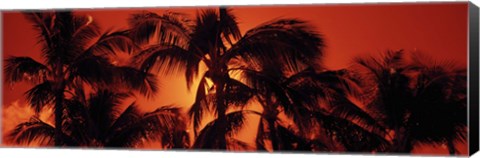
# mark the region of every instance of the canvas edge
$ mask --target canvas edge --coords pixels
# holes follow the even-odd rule
[[[469,13],[468,14],[468,34],[469,64],[468,75],[469,73],[468,84],[468,103],[469,107],[468,112],[468,135],[469,155],[474,155],[479,149],[479,8],[473,3],[469,1],[468,9]]]
[[[3,45],[3,35],[4,37],[3,31],[4,33],[3,26],[3,14],[4,12],[0,10],[0,64],[3,67],[3,50],[4,52]],[[4,105],[3,104],[3,95],[1,95],[0,98],[0,147],[3,146],[3,126],[2,128],[3,120],[3,114],[2,110]],[[0,69],[0,77],[0,81],[3,81],[3,68],[2,69]],[[0,82],[0,89],[2,89],[2,94],[3,92],[3,82]]]

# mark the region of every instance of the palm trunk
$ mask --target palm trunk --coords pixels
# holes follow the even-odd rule
[[[63,120],[63,116],[64,104],[63,106],[64,98],[64,93],[66,85],[65,81],[64,70],[65,63],[64,59],[63,54],[69,54],[66,52],[70,51],[72,38],[75,31],[67,25],[61,25],[64,24],[73,24],[73,12],[56,12],[56,18],[55,23],[59,22],[58,29],[66,32],[60,33],[60,39],[65,43],[58,43],[61,47],[57,50],[55,50],[58,56],[55,63],[54,68],[54,74],[55,88],[54,86],[55,94],[55,106],[54,110],[55,116],[55,130],[54,134],[55,138],[55,146],[62,146],[63,140],[62,141],[63,133],[63,125],[62,127]]]
[[[183,133],[183,131],[176,131],[178,132],[174,132],[173,137],[173,144],[172,148],[175,149],[185,149],[187,148],[186,143],[185,136],[186,138],[187,133]]]
[[[55,116],[55,121],[54,142],[57,147],[62,145],[62,134],[63,136],[62,126],[63,118],[62,120],[63,112],[63,105],[64,93],[65,85],[63,75],[63,64],[59,63],[56,71],[55,84],[56,82],[55,91],[55,106],[54,110]]]
[[[403,138],[402,133],[403,132],[401,132],[399,127],[396,127],[394,130],[395,133],[393,141],[392,152],[402,152],[403,148],[401,143]]]
[[[400,127],[396,127],[395,130],[395,136],[393,142],[393,152],[408,153],[410,153],[412,149],[411,143],[409,139],[408,134],[405,130]]]
[[[55,117],[55,130],[54,134],[55,146],[57,147],[61,146],[62,128],[62,118],[63,110],[62,106],[63,98],[63,93],[57,92],[56,96],[55,111],[54,109]]]
[[[452,140],[448,140],[447,145],[449,152],[449,154],[453,156],[454,155],[456,155],[457,151],[455,147],[454,142]]]
[[[270,136],[273,151],[278,151],[280,149],[279,145],[280,145],[278,140],[278,136],[275,124],[276,119],[268,118],[267,121],[268,121],[269,131],[270,131],[269,134],[269,138]]]
[[[271,141],[272,149],[273,151],[277,151],[280,149],[279,144],[278,136],[276,128],[276,121],[277,113],[275,105],[272,102],[271,95],[269,91],[267,89],[266,100],[266,107],[264,107],[267,118],[266,118],[268,125],[269,131],[269,136]]]
[[[222,77],[222,79],[218,79],[216,83],[215,82],[216,88],[216,94],[215,92],[216,97],[216,101],[218,121],[219,125],[218,134],[218,148],[221,149],[225,150],[227,149],[226,140],[226,130],[227,126],[226,113],[226,107],[224,95],[223,93],[225,84]]]

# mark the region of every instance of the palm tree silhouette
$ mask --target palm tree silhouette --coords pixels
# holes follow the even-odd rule
[[[202,75],[197,93],[197,98],[190,111],[196,134],[203,115],[209,108],[209,104],[202,103],[209,94],[214,94],[212,107],[217,117],[217,123],[219,127],[215,134],[220,136],[213,142],[220,149],[227,149],[225,134],[227,134],[227,122],[226,111],[231,104],[242,102],[246,102],[245,97],[233,98],[226,94],[233,89],[243,89],[248,90],[249,88],[231,76],[230,72],[236,68],[231,67],[233,62],[241,60],[247,63],[260,62],[268,62],[275,58],[282,59],[283,63],[293,67],[300,62],[307,64],[314,65],[316,61],[322,54],[323,41],[317,33],[313,32],[311,28],[306,22],[295,19],[280,19],[271,21],[258,26],[248,31],[242,36],[237,25],[236,18],[229,9],[220,8],[218,12],[214,10],[206,10],[199,14],[194,22],[189,20],[179,13],[166,13],[162,15],[149,12],[134,14],[129,20],[132,38],[140,44],[157,42],[135,56],[141,63],[140,68],[147,72],[156,64],[161,67],[165,68],[167,73],[175,72],[180,69],[185,71],[187,87],[191,87],[194,79],[200,72],[199,68],[202,63],[207,67],[207,71]],[[208,81],[214,82],[212,87],[208,86]],[[154,36],[157,41],[151,41]]]
[[[295,138],[295,142],[301,144],[302,150],[312,150],[313,146],[320,147],[324,150],[338,151],[340,149],[325,144],[332,144],[327,141],[323,140],[308,138],[308,135],[315,134],[319,134],[317,130],[311,130],[320,124],[321,128],[330,133],[323,133],[331,138],[333,133],[345,133],[345,136],[336,136],[342,139],[340,143],[353,151],[370,151],[382,147],[386,142],[380,137],[385,134],[384,129],[378,128],[377,123],[370,115],[347,98],[347,96],[359,96],[359,88],[351,78],[347,74],[346,70],[333,71],[323,70],[319,72],[312,67],[308,67],[294,74],[282,72],[278,65],[264,65],[262,71],[254,71],[251,69],[242,69],[243,77],[250,86],[254,87],[264,110],[262,115],[259,129],[257,138],[262,138],[261,133],[265,133],[263,126],[267,126],[269,137],[274,151],[279,150],[292,150],[290,138]],[[296,133],[288,128],[280,125],[279,112],[285,113],[287,117],[291,118],[299,132]],[[369,144],[359,145],[359,141],[355,144],[347,141],[362,136],[366,138],[362,142],[373,141]],[[349,135],[348,132],[342,132],[348,127],[359,132],[355,135]],[[258,140],[259,145],[263,144],[263,140]],[[337,120],[338,122],[329,121],[324,119]],[[353,123],[352,120],[357,121],[360,125]],[[277,134],[277,130],[281,130],[282,134]],[[342,128],[336,126],[341,122]],[[282,138],[282,136],[288,136],[288,138]],[[368,141],[366,137],[371,137]],[[370,148],[360,148],[362,147],[372,147]]]
[[[450,62],[444,63],[432,61],[417,54],[412,55],[411,61],[406,59],[403,51],[388,51],[380,58],[356,58],[356,71],[362,73],[361,78],[364,86],[370,97],[369,109],[376,113],[378,118],[384,126],[393,131],[393,143],[390,151],[395,152],[410,152],[415,144],[447,144],[450,154],[457,153],[453,141],[464,141],[466,136],[466,77],[464,69],[457,68]]]
[[[35,12],[25,13],[25,16],[39,34],[38,40],[42,47],[41,54],[45,60],[43,64],[29,57],[7,57],[6,62],[5,73],[6,82],[12,84],[22,81],[29,81],[36,85],[26,93],[27,99],[34,109],[38,112],[45,106],[49,106],[53,104],[55,116],[55,145],[60,147],[62,140],[62,118],[63,114],[65,93],[69,93],[74,94],[76,89],[85,83],[90,85],[94,89],[110,84],[116,84],[120,87],[126,87],[139,90],[143,94],[151,94],[157,90],[153,76],[128,67],[116,67],[110,63],[105,56],[120,51],[125,52],[129,52],[135,49],[134,43],[129,39],[126,31],[100,33],[99,28],[90,16],[76,15],[71,12],[54,11],[56,12]],[[135,81],[130,77],[135,76]]]
[[[154,111],[146,113],[140,112],[137,105],[133,103],[126,108],[121,107],[122,101],[130,95],[123,93],[116,93],[106,90],[101,90],[90,95],[86,102],[79,100],[79,97],[65,100],[66,113],[63,119],[65,121],[62,132],[62,144],[69,146],[104,147],[133,147],[145,141],[160,141],[163,147],[170,148],[183,145],[177,142],[175,135],[181,134],[185,129],[185,124],[179,114],[179,109],[167,106],[159,108]],[[28,144],[37,141],[44,145],[53,145],[55,131],[55,127],[34,116],[30,121],[19,124],[8,134],[8,138],[12,141],[18,144]]]

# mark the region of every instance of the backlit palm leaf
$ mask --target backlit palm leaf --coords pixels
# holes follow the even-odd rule
[[[93,55],[100,55],[98,56],[107,55],[114,55],[118,53],[119,52],[131,53],[139,49],[132,39],[130,39],[129,32],[127,31],[108,31],[110,32],[106,32],[100,36],[94,44],[89,47],[86,51],[88,53],[97,53]]]
[[[147,113],[142,116],[132,113],[133,104],[126,110],[127,113],[121,115],[119,119],[115,123],[113,127],[113,132],[110,138],[106,143],[107,146],[115,147],[134,146],[143,141],[150,140],[161,140],[163,146],[173,146],[177,138],[173,137],[176,132],[184,130],[182,119],[178,119],[178,113],[179,109],[170,107],[163,107],[149,113]],[[128,119],[124,118],[131,117]]]
[[[207,97],[207,85],[206,78],[202,77],[202,78],[199,83],[197,91],[195,98],[195,101],[189,111],[189,115],[192,119],[193,123],[194,131],[195,136],[197,136],[197,132],[200,126],[202,118],[206,116],[205,115],[206,113],[212,110],[210,106],[210,102]]]
[[[38,113],[46,106],[52,106],[55,98],[54,90],[52,86],[53,86],[51,81],[46,81],[44,82],[39,84],[29,90],[25,93],[26,97],[26,99],[31,105],[34,110]]]
[[[410,152],[414,145],[423,144],[446,144],[452,155],[456,152],[452,142],[465,140],[466,105],[465,101],[466,91],[466,76],[464,76],[461,69],[456,68],[452,62],[436,62],[430,58],[426,58],[420,54],[413,54],[411,60],[405,60],[401,51],[395,52],[388,52],[380,58],[356,59],[357,63],[363,72],[362,77],[364,87],[371,87],[365,91],[368,95],[373,96],[367,107],[377,114],[377,117],[385,127],[394,130],[393,143],[389,150],[396,152]]]
[[[375,134],[348,120],[333,116],[323,114],[320,112],[313,114],[317,120],[321,123],[321,125],[334,140],[340,141],[343,146],[349,151],[361,151],[365,152],[378,151],[385,151],[390,144],[383,136]]]
[[[189,34],[191,31],[190,21],[183,14],[172,12],[168,12],[161,15],[151,12],[144,11],[144,12],[134,14],[128,19],[131,32],[130,31],[131,36],[134,40],[140,44],[149,43],[153,37],[157,37],[161,42],[170,44],[175,45],[180,45],[184,47],[188,43],[184,42],[189,40]]]
[[[39,144],[46,145],[53,145],[54,131],[54,127],[49,124],[46,123],[35,117],[33,117],[27,122],[25,122],[18,125],[9,133],[8,134],[8,140],[15,142],[17,144],[29,144],[35,141],[39,141]]]
[[[196,101],[191,110],[190,115],[194,114],[194,126],[199,124],[198,118],[212,105],[220,126],[225,126],[225,111],[233,104],[246,103],[253,93],[249,92],[242,94],[238,93],[249,89],[258,90],[250,85],[246,86],[241,82],[230,80],[229,64],[232,59],[242,59],[247,64],[255,65],[273,60],[272,65],[286,64],[291,69],[298,69],[299,64],[313,65],[322,53],[323,41],[306,22],[294,19],[281,19],[263,24],[249,31],[242,38],[238,28],[236,18],[229,9],[220,7],[219,11],[208,9],[197,13],[194,23],[168,14],[160,15],[148,12],[133,15],[130,22],[134,40],[138,43],[144,43],[154,44],[136,56],[142,61],[142,71],[156,64],[168,71],[175,71],[184,70],[188,89],[192,84],[194,79],[198,74],[201,63],[205,64],[207,68],[206,75],[202,77],[210,79],[213,83],[211,94],[204,94],[205,88],[198,88],[203,92],[198,92]],[[225,142],[226,127],[221,127],[219,136],[196,140],[210,140],[218,138],[219,144],[213,146],[223,149],[227,148]],[[156,36],[158,40],[153,43],[148,40]],[[200,99],[208,99],[208,103],[202,104]],[[172,19],[176,19],[173,25],[170,25]],[[163,26],[163,22],[169,25]]]
[[[194,143],[193,148],[198,149],[219,149],[221,144],[219,144],[218,140],[221,140],[217,137],[226,137],[223,135],[221,135],[216,132],[218,132],[218,128],[224,128],[220,126],[219,125],[218,120],[216,119],[206,125],[200,132]],[[245,121],[245,114],[253,114],[262,115],[257,112],[253,111],[249,111],[243,110],[244,111],[239,111],[228,113],[226,116],[227,119],[226,134],[228,138],[232,138],[232,136],[238,132],[240,128],[244,125]]]
[[[141,71],[131,67],[123,66],[121,67],[114,67],[113,73],[114,83],[120,85],[119,87],[127,88],[127,90],[133,89],[136,90],[148,98],[152,98],[159,90],[159,85],[158,85],[156,76],[150,73]]]
[[[86,49],[86,47],[91,43],[88,43],[92,41],[100,35],[100,28],[98,25],[91,16],[87,15],[83,16],[78,15],[74,16],[72,21],[73,21],[74,32],[72,34],[72,44],[76,45],[81,46],[82,51]],[[84,52],[78,52],[80,54]]]
[[[153,93],[156,89],[150,76],[137,73],[118,71],[125,69],[118,68],[111,64],[105,55],[118,51],[131,52],[136,47],[133,41],[129,40],[129,32],[124,31],[101,33],[100,29],[91,16],[66,11],[44,12],[41,13],[37,12],[28,12],[24,14],[27,20],[32,23],[39,36],[38,42],[42,48],[42,56],[46,64],[46,66],[29,58],[25,57],[12,57],[6,60],[7,64],[6,68],[7,82],[12,84],[19,81],[30,80],[36,83],[42,83],[25,94],[37,111],[42,107],[54,100],[55,124],[56,122],[55,135],[55,144],[60,147],[64,138],[60,137],[63,131],[62,123],[66,122],[64,114],[65,91],[84,105],[86,101],[85,92],[79,88],[87,83],[95,90],[102,89],[108,86],[127,84],[129,89],[139,90],[144,94]],[[118,77],[123,74],[132,75],[138,78],[128,77]],[[128,79],[139,79],[141,76],[141,80],[132,81]],[[48,91],[48,85],[50,85],[52,91]],[[45,93],[44,97],[37,93]],[[120,78],[122,82],[116,82]]]
[[[267,62],[273,59],[280,59],[291,68],[295,70],[298,63],[303,63],[311,65],[315,65],[314,63],[318,61],[319,57],[322,55],[323,41],[320,37],[306,22],[295,19],[278,19],[258,26],[248,31],[229,51],[229,55],[225,56],[227,59],[239,55],[246,59],[254,59]]]
[[[140,69],[146,72],[148,72],[156,63],[158,67],[165,69],[167,74],[169,73],[176,72],[183,69],[185,65],[191,61],[195,56],[191,53],[182,48],[176,46],[162,45],[156,45],[142,51],[133,58],[136,63],[142,63]]]
[[[106,58],[94,55],[90,55],[89,57],[82,58],[72,63],[69,67],[68,71],[69,75],[68,79],[71,80],[78,78],[87,83],[91,85],[99,86],[103,86],[109,83],[113,83],[114,71],[114,67]]]
[[[29,57],[9,57],[5,60],[6,64],[6,65],[4,69],[6,82],[9,83],[14,84],[12,83],[20,82],[26,80],[34,83],[38,83],[42,82],[50,75],[51,71],[48,67],[36,61]]]

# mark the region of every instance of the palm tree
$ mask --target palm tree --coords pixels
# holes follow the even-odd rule
[[[385,145],[385,142],[381,136],[385,135],[384,129],[378,127],[376,122],[368,113],[361,109],[347,97],[358,97],[360,93],[355,81],[349,76],[346,70],[331,71],[325,70],[318,72],[313,67],[308,67],[298,72],[282,72],[278,65],[263,65],[262,71],[255,71],[251,69],[242,69],[242,76],[251,87],[256,87],[255,90],[263,108],[263,112],[258,134],[265,133],[263,126],[267,126],[269,137],[274,151],[289,148],[289,143],[284,144],[281,136],[290,135],[289,138],[297,138],[296,142],[303,142],[303,144],[311,144],[304,146],[304,150],[312,150],[306,146],[313,145],[327,150],[338,151],[339,149],[324,144],[333,144],[324,140],[312,140],[308,136],[314,134],[319,134],[319,130],[311,130],[318,126],[328,133],[322,133],[331,138],[333,133],[345,133],[345,135],[336,136],[339,138],[346,137],[341,140],[342,145],[346,145],[346,149],[350,151],[370,151],[378,149]],[[279,114],[281,112],[285,113],[291,120],[300,132],[296,133],[281,125]],[[370,144],[359,145],[360,140],[355,144],[346,144],[349,139],[349,133],[343,130],[348,127],[358,131],[356,135],[350,136],[350,140],[360,137],[369,137],[362,141]],[[277,134],[277,129],[283,132],[283,134]],[[338,120],[333,122],[325,119],[334,120]],[[358,124],[351,122],[353,121],[359,122]],[[337,127],[341,123],[343,127]]]
[[[38,40],[42,47],[41,54],[45,61],[40,63],[29,57],[10,57],[6,59],[5,75],[6,73],[6,82],[12,84],[22,81],[28,81],[36,85],[26,93],[27,99],[35,110],[38,112],[44,107],[53,105],[55,117],[55,145],[60,147],[62,140],[62,118],[63,114],[65,93],[75,93],[75,89],[87,84],[94,88],[103,87],[108,84],[127,83],[120,86],[139,90],[144,94],[150,94],[156,91],[155,79],[152,75],[144,73],[128,67],[116,67],[111,64],[105,56],[119,51],[128,52],[135,48],[125,31],[100,33],[99,28],[93,20],[91,16],[76,15],[71,12],[44,12],[40,13],[36,12],[24,13],[27,20],[32,23],[33,27],[39,34]],[[131,76],[135,76],[137,80],[132,80]]]
[[[409,122],[412,132],[412,136],[416,143],[433,144],[445,144],[448,148],[450,154],[453,155],[459,153],[454,144],[455,141],[466,142],[467,106],[467,99],[466,95],[467,91],[467,72],[465,68],[458,68],[453,62],[437,63],[434,61],[428,61],[429,57],[415,56],[413,59],[413,69],[419,74],[416,77],[414,92],[415,100],[415,104],[412,104],[411,111],[415,114],[410,117]]]
[[[63,118],[65,121],[62,132],[62,143],[68,146],[107,147],[133,147],[145,141],[161,141],[162,147],[171,148],[181,145],[175,140],[174,136],[185,131],[185,125],[179,114],[179,109],[167,106],[159,108],[154,111],[146,113],[140,112],[137,105],[133,103],[126,108],[122,108],[122,101],[130,95],[123,93],[116,93],[106,90],[101,90],[89,96],[85,103],[79,99],[79,97],[65,100],[67,114]],[[18,144],[28,144],[37,141],[45,145],[53,145],[55,131],[55,127],[34,116],[30,121],[19,124],[8,134],[8,138],[12,141]]]
[[[453,141],[465,141],[466,134],[465,130],[466,126],[466,74],[464,69],[457,68],[451,63],[441,63],[432,61],[428,61],[428,59],[414,54],[412,60],[406,60],[403,51],[388,51],[385,55],[380,58],[356,58],[357,71],[362,73],[363,86],[367,88],[371,100],[368,107],[377,114],[377,117],[385,127],[393,131],[393,143],[390,151],[395,152],[410,152],[416,144],[447,144],[450,154],[456,153]]]
[[[190,112],[196,132],[198,128],[203,114],[209,108],[208,104],[200,103],[210,94],[214,94],[214,100],[213,107],[220,127],[217,132],[221,137],[216,140],[220,149],[226,149],[226,112],[230,104],[238,102],[246,102],[246,100],[232,101],[226,93],[234,89],[247,89],[249,88],[234,78],[229,73],[235,69],[231,63],[240,60],[248,63],[259,62],[268,62],[275,58],[282,59],[284,64],[289,64],[293,69],[297,62],[311,65],[315,65],[318,57],[322,55],[323,40],[312,29],[306,22],[295,19],[278,19],[263,24],[248,31],[242,36],[237,25],[236,18],[229,9],[221,8],[217,11],[208,9],[198,14],[194,23],[178,13],[166,13],[162,15],[149,12],[134,14],[129,21],[131,28],[131,36],[136,41],[143,44],[157,42],[135,56],[142,63],[139,67],[147,73],[155,64],[165,69],[168,74],[177,70],[184,70],[189,89],[200,71],[199,66],[203,63],[207,68],[206,72],[202,75],[197,93],[197,98]],[[212,87],[207,86],[208,81],[214,82]],[[150,41],[153,37],[156,41]]]

